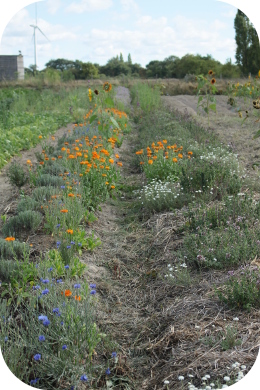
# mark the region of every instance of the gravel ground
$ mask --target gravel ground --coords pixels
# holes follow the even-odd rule
[[[116,99],[124,103],[125,106],[130,106],[131,100],[129,89],[125,87],[119,86],[117,87],[116,88]]]

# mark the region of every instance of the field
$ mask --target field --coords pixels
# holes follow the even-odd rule
[[[105,83],[92,80],[85,85],[62,86],[46,86],[39,95],[27,86],[28,94],[36,93],[29,106],[27,97],[13,98],[14,85],[2,90],[2,104],[7,104],[12,92],[8,114],[0,120],[0,135],[9,140],[9,153],[2,162],[0,181],[1,208],[0,269],[0,340],[2,354],[11,371],[20,379],[33,387],[44,389],[112,389],[139,390],[220,389],[230,386],[243,378],[255,362],[259,348],[260,266],[259,139],[254,137],[260,127],[252,103],[255,97],[238,95],[235,89],[227,95],[215,96],[216,110],[197,112],[198,96],[184,92],[170,95],[161,84],[167,81],[140,82],[125,80]],[[24,119],[29,146],[22,144],[24,131],[20,124]],[[49,128],[42,120],[43,110],[46,121],[56,118]],[[9,126],[9,135],[4,137],[5,126]],[[28,118],[31,112],[34,116],[30,125]],[[232,95],[235,102],[227,104]]]

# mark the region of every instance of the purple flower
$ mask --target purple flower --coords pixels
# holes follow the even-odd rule
[[[68,244],[67,249],[70,249],[72,247],[69,245]]]
[[[79,241],[78,246],[82,246],[82,242],[81,244]]]
[[[8,341],[8,337],[6,336],[4,340],[6,343]]]
[[[80,380],[85,382],[89,380],[88,379],[86,375],[85,374],[81,376],[80,379]]]
[[[65,324],[63,323],[65,322],[61,321],[61,325]]]
[[[51,322],[47,319],[48,320],[44,320],[43,323],[44,326],[48,326],[50,323]]]
[[[34,286],[33,285],[33,290],[39,290],[41,287],[38,285]]]
[[[54,313],[57,313],[58,315],[59,311],[59,308],[55,308],[51,311]]]
[[[70,242],[72,243],[70,244],[75,245],[75,242],[73,241]]]
[[[65,269],[69,269],[69,265],[65,265],[64,269],[65,267]]]
[[[46,289],[42,291],[42,295],[46,295],[50,292],[48,291],[50,290]]]
[[[41,315],[37,318],[41,321],[49,320],[48,319],[48,317],[43,315]]]
[[[48,272],[51,272],[53,269],[53,267],[50,267],[48,270]]]
[[[56,228],[59,228],[61,225],[62,224],[58,224],[57,223]]]
[[[117,354],[116,352],[112,352],[112,356],[111,354],[112,358],[114,358],[118,355]]]
[[[110,375],[110,373],[111,373],[109,368],[107,368],[106,373],[105,371],[106,375]]]
[[[34,355],[34,360],[39,361],[41,358],[41,354],[38,354]]]
[[[75,288],[77,289],[81,287],[81,285],[79,284],[75,284],[74,287]]]
[[[45,341],[45,337],[42,335],[39,336],[39,341]]]
[[[57,282],[58,283],[63,283],[62,279],[58,279]]]
[[[42,282],[44,284],[48,284],[49,283],[49,279],[43,279]]]
[[[97,294],[96,293],[96,290],[91,290],[90,294],[93,295]]]
[[[228,271],[228,273],[231,277],[232,276],[234,275],[234,271]]]
[[[62,347],[62,351],[63,350],[67,349],[67,345],[63,345]]]
[[[32,385],[37,383],[38,380],[39,382],[39,378],[37,378],[30,381],[31,386]]]
[[[90,284],[90,288],[96,288],[96,284]]]
[[[65,189],[65,186],[62,186],[59,188],[64,189]]]
[[[56,245],[57,244],[58,247],[61,243],[61,241],[57,241]]]

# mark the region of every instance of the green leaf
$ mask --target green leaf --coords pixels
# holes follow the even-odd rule
[[[112,117],[110,117],[110,119],[113,125],[117,128],[119,128],[119,125],[116,120]]]
[[[203,100],[203,96],[200,96],[198,99],[198,104]]]
[[[90,124],[97,119],[97,115],[95,115],[91,116],[91,118],[89,120]]]
[[[112,98],[111,97],[107,97],[104,101],[107,106],[110,107],[114,107],[114,102]]]
[[[209,104],[209,109],[210,109],[215,112],[216,112],[216,104],[211,104],[210,106]]]
[[[101,124],[99,125],[98,126],[98,130],[101,131],[103,130],[103,128]]]
[[[208,114],[208,108],[206,107],[204,107],[204,111]]]

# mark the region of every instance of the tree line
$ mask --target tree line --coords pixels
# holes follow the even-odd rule
[[[121,54],[108,60],[105,66],[95,63],[79,61],[79,60],[74,61],[62,58],[56,59],[52,59],[44,65],[47,67],[41,72],[47,73],[50,77],[56,78],[60,78],[65,81],[76,79],[77,80],[93,78],[100,78],[108,76],[113,77],[125,75],[126,76],[145,78],[176,78],[181,79],[188,75],[206,74],[211,68],[217,77],[230,78],[234,78],[243,76],[247,77],[250,72],[253,75],[257,75],[260,68],[260,47],[258,35],[254,27],[247,17],[242,11],[238,10],[234,22],[236,46],[236,64],[232,63],[231,58],[227,59],[224,65],[216,60],[209,54],[205,56],[198,54],[187,54],[180,58],[174,55],[169,56],[163,60],[153,60],[148,63],[144,69],[140,64],[132,62],[131,54],[129,53],[126,62]],[[25,70],[27,74],[34,74],[35,70],[33,64]]]

